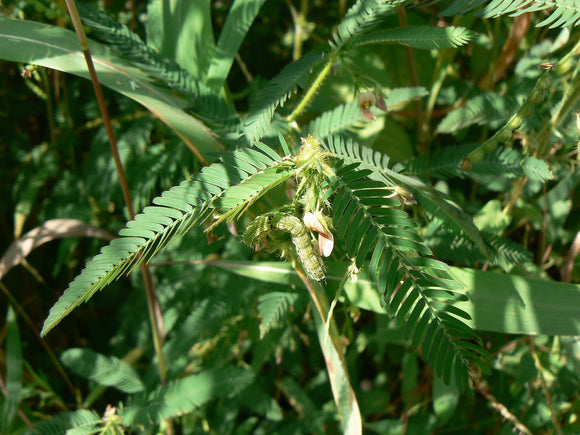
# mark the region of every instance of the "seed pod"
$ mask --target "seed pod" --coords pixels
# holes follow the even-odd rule
[[[311,238],[308,230],[301,220],[294,216],[288,215],[281,218],[276,227],[280,230],[287,232],[291,235],[294,246],[295,245],[296,251],[301,262],[308,277],[318,282],[326,280],[326,271],[320,255],[314,250]]]
[[[565,74],[572,68],[573,64],[572,59],[568,58],[563,61],[557,63],[555,70],[557,75],[561,76]]]
[[[530,101],[526,101],[521,108],[519,112],[520,116],[524,118],[528,118],[532,115],[534,110],[534,106]]]
[[[544,96],[544,91],[538,88],[533,90],[529,97],[529,100],[532,104],[536,105],[541,104],[544,100],[545,94]]]
[[[515,113],[510,119],[507,124],[508,127],[512,129],[512,131],[517,129],[521,126],[522,122],[522,118],[519,114]]]
[[[484,149],[482,147],[478,147],[469,154],[467,158],[470,162],[475,163],[479,162],[483,157],[484,157],[485,153]]]
[[[503,143],[508,142],[511,138],[512,134],[512,130],[509,126],[508,124],[501,129],[499,131],[496,136],[498,141]]]
[[[498,145],[498,142],[496,138],[493,137],[489,139],[483,144],[483,148],[486,153],[489,153],[494,152]]]
[[[553,83],[553,79],[549,73],[545,73],[545,74],[541,76],[538,82],[538,88],[544,91],[546,91],[550,89]]]

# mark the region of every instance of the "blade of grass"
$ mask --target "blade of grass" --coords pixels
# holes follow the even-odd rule
[[[580,335],[580,285],[571,284],[534,278],[451,267],[451,274],[464,285],[463,292],[469,297],[468,301],[457,303],[457,307],[471,315],[471,320],[466,320],[466,324],[476,330],[514,334],[537,335]],[[288,285],[296,285],[300,280],[289,264],[279,262],[265,262],[233,261],[223,262],[214,261],[204,263],[223,268],[231,272],[266,282]],[[355,279],[349,279],[345,284],[344,292],[351,303],[362,309],[386,314],[380,303],[380,299],[374,285],[363,271],[358,274]],[[327,291],[335,291],[347,270],[348,263],[332,263],[328,265],[327,284]]]
[[[362,419],[357,399],[353,389],[351,385],[337,327],[333,319],[328,319],[329,325],[324,324],[329,312],[329,304],[328,299],[319,284],[313,284],[295,264],[294,269],[302,282],[308,290],[312,300],[317,308],[314,316],[319,343],[323,353],[333,394],[341,419],[343,433],[351,435],[362,434]]]
[[[9,433],[13,422],[19,407],[22,394],[22,377],[23,373],[22,366],[22,344],[18,324],[16,320],[16,315],[11,305],[9,305],[6,317],[6,347],[5,352],[6,362],[6,385],[5,398],[0,417],[0,433]]]
[[[203,163],[213,160],[216,154],[225,148],[218,142],[211,131],[193,116],[185,112],[188,101],[166,88],[158,86],[142,71],[130,65],[120,57],[109,50],[103,45],[94,41],[89,41],[92,57],[101,84],[140,103],[144,106],[176,133],[199,159]],[[88,72],[74,35],[70,30],[38,23],[0,17],[0,59],[27,64],[37,65],[69,73],[85,78],[89,78]]]

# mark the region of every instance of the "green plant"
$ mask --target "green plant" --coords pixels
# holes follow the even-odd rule
[[[143,380],[123,361],[88,350],[64,353],[62,364],[99,385],[82,403],[89,407],[111,386],[128,395],[102,418],[90,411],[64,412],[37,426],[44,431],[83,426],[87,431],[170,430],[175,423],[191,434],[200,428],[221,432],[277,431],[284,414],[270,387],[259,381],[261,371],[297,413],[291,425],[296,432],[329,432],[337,425],[346,433],[361,433],[363,425],[380,433],[388,429],[368,420],[376,411],[354,381],[363,375],[353,371],[353,349],[346,350],[342,339],[350,334],[359,349],[370,346],[354,321],[357,309],[385,313],[393,320],[384,329],[409,345],[400,361],[412,374],[420,371],[414,348],[433,370],[433,400],[437,424],[446,424],[456,408],[441,401],[477,391],[520,431],[529,430],[488,391],[489,354],[475,330],[511,333],[576,334],[574,325],[534,326],[526,322],[536,314],[547,324],[559,316],[532,297],[526,307],[513,309],[523,321],[515,326],[499,319],[483,324],[480,312],[494,299],[487,275],[450,268],[448,264],[543,276],[545,288],[553,286],[544,271],[547,247],[570,241],[576,229],[565,222],[574,209],[573,190],[580,179],[576,163],[569,154],[577,144],[570,122],[579,93],[578,68],[537,70],[540,63],[566,64],[578,59],[578,45],[527,41],[531,45],[515,68],[516,80],[500,82],[497,71],[505,70],[508,54],[472,59],[470,81],[461,80],[460,65],[466,59],[458,48],[479,40],[476,50],[488,47],[481,30],[490,25],[484,18],[529,11],[528,2],[445,2],[441,15],[467,14],[448,27],[432,26],[424,8],[410,8],[411,1],[359,0],[343,14],[336,28],[324,22],[327,43],[305,45],[297,31],[292,52],[295,58],[268,81],[251,80],[240,93],[230,75],[236,59],[242,67],[241,44],[256,17],[268,4],[261,0],[236,0],[222,16],[223,28],[216,42],[211,31],[191,23],[211,21],[209,2],[172,2],[186,18],[182,33],[171,27],[182,19],[157,1],[149,3],[148,44],[127,26],[89,7],[80,8],[92,40],[91,51],[101,83],[148,107],[187,147],[196,160],[185,170],[163,151],[148,151],[166,163],[149,169],[152,159],[136,159],[129,181],[144,170],[158,180],[164,165],[172,174],[166,188],[135,216],[125,194],[128,220],[119,212],[119,234],[72,281],[50,311],[42,330],[43,336],[101,290],[140,266],[149,289],[148,302],[155,354]],[[28,54],[13,46],[0,50],[0,57],[86,75],[68,30],[1,17],[4,28],[0,38],[27,47]],[[298,314],[306,320],[304,330],[317,336],[327,374],[313,373],[308,392],[291,375],[275,376],[264,367],[287,351],[285,370],[293,374],[297,345],[294,335]],[[580,9],[561,2],[535,2],[534,10],[555,9],[537,24],[560,28],[577,23]],[[158,273],[160,257],[178,268],[181,238],[184,255],[194,254],[200,283],[188,279],[186,269]],[[332,410],[315,404],[321,379],[330,384],[335,405]],[[565,411],[525,423],[534,427],[561,429]],[[145,142],[161,125],[146,121],[126,138]],[[232,275],[210,272],[216,267],[255,278],[232,292]],[[308,296],[288,287],[266,292],[257,286],[260,281],[304,287]],[[39,190],[20,187],[24,215]],[[293,9],[296,27],[304,31],[309,2],[303,2],[300,14]],[[271,253],[281,254],[292,267],[260,261]],[[397,58],[388,72],[376,67],[384,53]],[[407,104],[415,104],[411,123],[396,112]],[[147,324],[133,314],[119,330]],[[155,262],[156,296],[145,265]],[[450,107],[440,122],[434,123],[436,106]],[[200,248],[205,236],[220,241],[216,247]],[[56,170],[33,175],[41,186]],[[373,333],[378,355],[385,350],[378,331]],[[517,288],[515,300],[523,287],[504,278],[500,286]],[[151,193],[156,183],[143,178],[143,189]],[[419,55],[433,70],[416,68]],[[403,64],[408,81],[394,78]],[[178,48],[193,39],[194,50],[186,52]],[[168,309],[160,322],[157,300]],[[535,367],[541,373],[542,362],[534,349]],[[562,149],[553,151],[553,137],[560,138]],[[547,376],[541,376],[543,392],[548,397]],[[94,170],[95,190],[103,174]],[[401,389],[421,391],[421,387],[403,384]],[[415,421],[424,430],[436,424]],[[139,344],[149,343],[145,337],[133,337]],[[222,401],[218,408],[207,407],[211,401]],[[466,180],[473,182],[470,192],[463,188]],[[343,301],[343,311],[336,313],[337,301]],[[186,170],[185,182],[174,180]],[[535,265],[530,250],[539,252]],[[143,193],[136,202],[149,203]],[[513,406],[525,402],[520,394]]]

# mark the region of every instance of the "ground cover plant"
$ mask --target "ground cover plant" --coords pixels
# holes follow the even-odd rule
[[[579,6],[569,1],[426,1],[386,0],[277,2],[273,0],[108,2],[81,3],[4,1],[0,18],[0,54],[2,73],[2,246],[0,276],[3,295],[1,433],[338,433],[578,433],[580,293],[577,253],[580,249],[579,184]]]

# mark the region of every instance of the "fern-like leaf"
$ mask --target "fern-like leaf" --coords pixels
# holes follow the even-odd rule
[[[580,4],[574,0],[500,0],[488,0],[486,5],[477,15],[487,18],[495,18],[507,14],[514,16],[520,15],[525,13],[548,10],[553,8],[551,14],[545,19],[536,25],[539,26],[549,26],[550,28],[563,27],[573,27],[580,23]],[[455,0],[455,2],[442,12],[442,15],[455,15],[468,12],[480,5],[486,3],[480,0],[473,2],[467,2],[464,0]]]
[[[384,303],[400,325],[405,324],[405,332],[415,347],[423,343],[423,355],[430,363],[436,373],[448,383],[453,379],[461,390],[469,389],[469,373],[473,364],[485,369],[480,357],[486,354],[475,335],[462,319],[469,319],[469,315],[456,307],[454,303],[466,298],[459,290],[463,287],[450,276],[447,264],[431,258],[431,251],[419,236],[416,225],[400,208],[401,204],[396,199],[389,199],[391,191],[385,184],[368,178],[372,171],[359,168],[359,164],[352,164],[339,169],[328,183],[336,197],[333,203],[334,222],[338,236],[345,241],[348,253],[360,266],[370,254],[369,276],[377,284]]]
[[[304,86],[312,68],[316,67],[325,58],[325,52],[320,50],[315,50],[304,56],[298,60],[288,65],[274,78],[265,87],[259,94],[251,106],[244,125],[244,133],[251,145],[266,134],[270,126],[276,110],[279,106],[283,106],[286,101],[293,93],[297,92],[298,88]]]
[[[102,423],[101,419],[97,413],[91,410],[82,409],[75,411],[62,413],[41,422],[35,425],[30,429],[23,432],[25,435],[52,434],[56,435],[72,433],[89,433],[91,434],[99,432],[99,427]]]
[[[506,181],[519,177],[527,177],[531,180],[543,183],[553,178],[550,168],[546,162],[526,154],[519,150],[512,148],[501,149],[487,155],[480,161],[473,164],[471,169],[466,171],[461,168],[461,164],[474,148],[474,144],[465,144],[458,146],[451,146],[436,149],[432,153],[415,157],[405,165],[406,170],[416,174],[440,178],[467,177],[474,179],[492,190],[501,190],[506,187]]]
[[[453,262],[470,267],[474,267],[481,262],[481,254],[470,240],[450,232],[443,229],[430,237],[428,241],[429,245],[436,253],[438,258]],[[511,240],[489,233],[483,232],[483,234],[488,251],[488,265],[497,266],[506,272],[510,272],[514,267],[527,264],[533,259],[530,252]]]
[[[471,0],[467,1],[463,0],[455,0],[439,14],[442,16],[454,16],[468,13],[476,9],[483,4],[489,0]]]
[[[501,180],[511,179],[521,176],[531,178],[529,179],[543,183],[552,179],[553,176],[546,162],[531,156],[525,154],[521,151],[513,148],[507,148],[502,150],[497,150],[472,166],[471,170],[466,172],[467,175],[493,189],[496,186],[501,186]]]
[[[335,31],[332,36],[332,40],[330,44],[333,49],[337,50],[354,38],[370,30],[388,15],[392,13],[399,7],[411,2],[410,0],[358,0],[347,12]]]
[[[136,393],[144,390],[145,388],[134,369],[127,363],[117,358],[103,355],[89,349],[81,348],[73,348],[65,351],[61,356],[61,360],[65,366],[69,368],[72,372],[78,375],[91,380],[102,386],[113,387],[126,393]]]
[[[504,97],[492,92],[486,92],[466,101],[464,106],[454,109],[448,113],[439,124],[436,131],[439,133],[455,133],[472,125],[492,124],[498,122],[505,122],[509,117],[508,113],[513,113],[517,108],[517,104],[512,100],[508,100]]]
[[[227,367],[207,370],[201,373],[177,380],[157,390],[145,397],[141,397],[130,400],[122,412],[122,422],[129,426],[143,424],[148,425],[151,421],[158,423],[165,419],[183,415],[215,399],[235,396],[253,381],[254,375],[251,370],[234,367]]]
[[[344,133],[363,126],[361,119],[360,108],[356,102],[352,102],[337,106],[335,109],[325,112],[310,122],[307,128],[307,132],[318,138],[323,139],[329,136]]]
[[[460,27],[409,26],[407,27],[395,28],[371,32],[360,37],[352,41],[352,45],[385,44],[399,44],[420,49],[430,49],[455,48],[466,44],[474,38],[475,34],[466,28]]]
[[[57,324],[76,307],[89,299],[98,291],[120,276],[129,273],[143,261],[147,261],[158,252],[187,232],[191,226],[206,221],[214,211],[232,219],[265,190],[265,186],[270,187],[289,178],[293,173],[275,152],[263,144],[257,144],[253,149],[242,149],[222,157],[222,161],[205,168],[190,181],[186,181],[164,193],[153,200],[153,206],[147,207],[119,233],[122,237],[114,240],[97,255],[74,280],[52,308],[44,325],[42,334],[45,334]],[[228,194],[229,188],[235,188],[236,195]]]
[[[435,177],[441,179],[445,179],[457,176],[461,176],[464,172],[461,168],[461,164],[474,148],[474,144],[466,144],[458,146],[449,146],[436,148],[430,153],[419,155],[409,160],[405,165],[406,171],[422,176],[426,176]]]
[[[407,102],[419,99],[429,94],[429,91],[425,88],[421,86],[415,87],[402,87],[390,89],[386,94],[385,97],[387,105],[390,108],[394,106],[401,106],[407,103]]]
[[[401,187],[413,193],[429,213],[441,219],[444,224],[449,225],[466,235],[477,245],[481,252],[486,253],[486,248],[480,233],[473,223],[471,217],[465,214],[460,208],[456,206],[441,192],[420,180],[388,168],[388,156],[382,155],[367,147],[361,146],[352,140],[334,136],[323,142],[323,146],[343,160],[348,164],[357,163],[363,168],[370,171],[369,177],[382,183],[394,189]]]
[[[290,309],[296,302],[299,298],[299,294],[295,293],[281,292],[270,292],[261,296],[258,300],[258,310],[262,319],[260,326],[260,338],[262,338],[274,327],[279,324],[282,318],[287,314]]]
[[[209,88],[216,92],[220,90],[224,83],[234,59],[247,32],[265,1],[266,0],[235,0],[230,9],[224,27],[219,37],[206,78],[206,82]]]
[[[79,8],[83,21],[92,31],[91,36],[108,45],[129,61],[156,80],[157,86],[168,86],[176,91],[189,101],[191,107],[201,119],[212,126],[224,131],[239,131],[241,127],[241,122],[233,106],[213,92],[203,83],[195,78],[186,70],[173,61],[162,56],[143,42],[140,37],[129,30],[126,26],[111,19],[106,14],[86,5]]]

